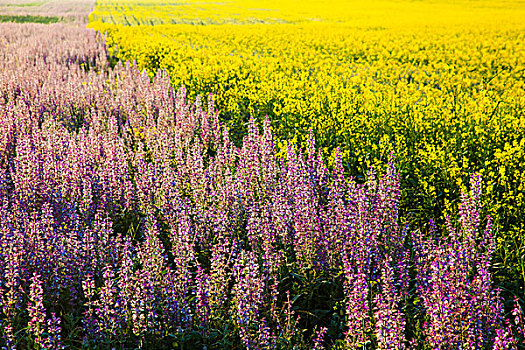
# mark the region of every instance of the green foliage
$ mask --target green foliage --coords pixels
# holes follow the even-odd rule
[[[54,16],[49,16],[27,15],[0,15],[0,22],[4,22],[25,23],[35,23],[48,24],[60,22],[62,20],[58,17]]]
[[[5,6],[10,7],[37,7],[42,5],[46,3],[46,1],[39,1],[37,2],[29,2],[15,3],[11,3],[5,4]]]

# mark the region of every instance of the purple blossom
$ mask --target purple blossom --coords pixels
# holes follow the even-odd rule
[[[378,349],[397,349],[395,350],[405,349],[405,317],[400,309],[401,301],[400,294],[394,283],[394,272],[391,266],[391,261],[385,260],[381,273],[381,291],[376,295],[375,300],[376,306],[374,310],[375,325],[375,329],[378,345]]]
[[[39,276],[35,272],[31,280],[28,308],[29,319],[28,328],[31,333],[35,343],[39,346],[44,347],[46,341],[44,334],[46,331],[46,310],[43,304],[43,292],[42,283]]]
[[[315,337],[313,340],[313,350],[320,350],[324,349],[323,342],[326,335],[328,329],[325,327],[321,327],[320,329],[316,331],[315,336]]]
[[[46,344],[46,349],[60,350],[65,348],[62,342],[61,337],[61,321],[59,317],[57,317],[55,313],[51,313],[51,317],[49,318],[47,322],[48,336]]]

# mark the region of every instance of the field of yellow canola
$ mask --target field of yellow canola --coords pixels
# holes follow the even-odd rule
[[[268,114],[284,153],[286,140],[304,146],[311,130],[330,163],[339,147],[349,174],[361,178],[372,164],[381,169],[392,150],[402,175],[402,210],[407,221],[423,228],[432,216],[442,223],[445,216],[456,211],[460,191],[465,191],[471,173],[482,173],[485,210],[495,219],[498,232],[498,255],[495,266],[508,282],[525,279],[525,73],[525,5],[519,1],[332,1],[328,3],[313,0],[213,1],[166,2],[149,0],[99,0],[90,18],[90,27],[107,33],[108,44],[117,58],[134,61],[152,77],[160,69],[166,69],[174,86],[186,85],[191,97],[212,93],[220,114],[237,142],[241,141],[250,115],[260,121]]]

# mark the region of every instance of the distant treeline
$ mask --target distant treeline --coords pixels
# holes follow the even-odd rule
[[[27,15],[0,15],[0,23],[3,22],[27,23],[41,23],[45,24],[56,23],[62,20],[58,17],[54,16],[49,16]]]

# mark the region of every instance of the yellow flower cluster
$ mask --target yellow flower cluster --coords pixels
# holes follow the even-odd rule
[[[460,191],[465,191],[471,172],[482,172],[487,212],[498,219],[501,257],[525,267],[525,247],[518,246],[525,236],[525,9],[518,1],[407,1],[378,1],[254,0],[165,2],[150,0],[100,0],[90,17],[91,27],[107,33],[108,44],[118,58],[134,61],[152,77],[159,68],[167,70],[175,86],[186,85],[192,95],[213,93],[221,117],[229,127],[234,139],[239,140],[251,115],[260,120],[268,114],[283,151],[285,139],[303,145],[311,129],[328,159],[333,159],[337,146],[341,151],[348,171],[354,176],[363,176],[371,165],[381,167],[390,152],[394,152],[403,176],[403,209],[406,217],[421,223],[429,217],[443,218],[444,214],[455,212]]]

